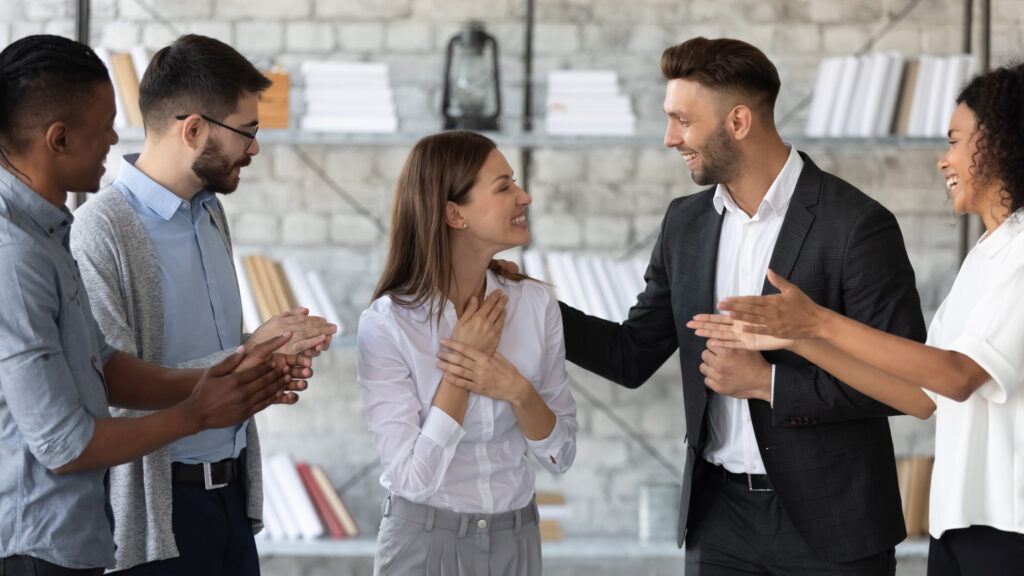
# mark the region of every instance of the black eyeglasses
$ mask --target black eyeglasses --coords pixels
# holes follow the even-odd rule
[[[203,114],[198,114],[206,121],[224,128],[242,136],[248,139],[244,150],[247,151],[256,137],[259,128],[257,125],[251,133],[235,128],[217,121]],[[191,114],[183,114],[175,117],[176,120],[184,120],[191,116]]]

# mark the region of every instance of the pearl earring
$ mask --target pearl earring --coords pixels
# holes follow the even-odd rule
[[[466,223],[465,222],[462,224],[462,228],[465,229],[468,227]]]

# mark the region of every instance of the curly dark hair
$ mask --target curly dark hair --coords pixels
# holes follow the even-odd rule
[[[962,89],[957,99],[958,104],[963,103],[975,114],[977,121],[978,139],[974,162],[974,175],[981,183],[1000,182],[1006,195],[1004,201],[1012,213],[1024,207],[1024,62],[998,68],[974,78]]]

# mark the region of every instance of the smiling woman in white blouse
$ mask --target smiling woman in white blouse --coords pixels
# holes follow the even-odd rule
[[[361,315],[358,332],[358,378],[368,422],[384,467],[380,482],[388,490],[377,545],[374,574],[533,575],[541,573],[540,542],[530,454],[550,473],[563,474],[575,460],[576,410],[564,365],[564,347],[559,307],[545,286],[522,275],[505,272],[492,260],[496,253],[529,242],[526,213],[531,198],[516,183],[509,164],[490,139],[474,133],[457,131],[428,136],[416,144],[406,161],[395,190],[388,261],[370,307]]]
[[[782,292],[776,295],[725,299],[718,307],[732,317],[700,315],[688,324],[714,345],[760,349],[786,348],[817,364],[856,389],[906,413],[925,418],[937,413],[935,456],[929,510],[929,576],[1020,574],[1024,571],[1024,307],[1021,300],[1024,295],[1024,65],[998,69],[972,79],[960,93],[949,127],[949,150],[938,163],[957,213],[979,215],[987,230],[966,257],[950,291],[932,320],[926,345],[880,332],[815,304],[795,286],[769,272],[769,280]]]

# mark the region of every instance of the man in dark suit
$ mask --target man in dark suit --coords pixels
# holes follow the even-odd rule
[[[925,329],[913,274],[896,220],[890,212],[849,184],[817,168],[809,158],[782,141],[775,128],[773,110],[780,83],[775,67],[759,49],[737,40],[695,38],[664,51],[661,68],[666,79],[666,146],[679,150],[697,184],[714,186],[696,194],[675,199],[669,206],[645,276],[646,288],[622,325],[598,319],[561,304],[568,360],[629,388],[639,387],[676,349],[680,351],[688,445],[680,507],[678,544],[686,543],[687,574],[894,574],[894,545],[905,537],[888,418],[895,411],[861,394],[797,356],[786,352],[759,353],[711,348],[684,325],[697,313],[711,313],[723,297],[776,292],[764,278],[768,267],[796,284],[817,302],[877,328],[923,341]]]

